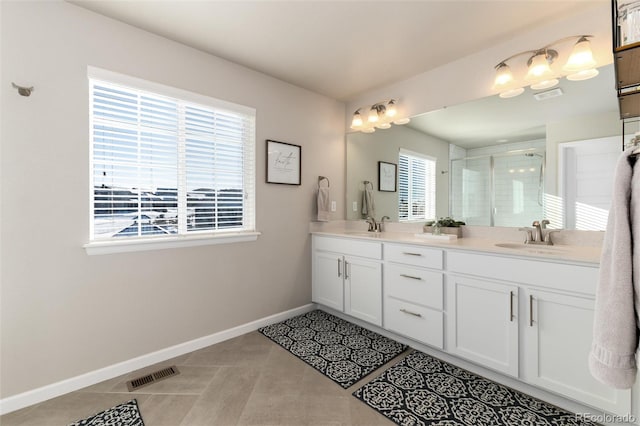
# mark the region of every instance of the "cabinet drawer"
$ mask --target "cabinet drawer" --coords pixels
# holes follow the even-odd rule
[[[443,254],[442,250],[418,246],[393,244],[384,244],[384,257],[386,261],[394,262],[417,266],[439,269],[443,269]]]
[[[443,273],[397,264],[386,263],[384,269],[384,290],[385,296],[390,296],[417,304],[441,310],[443,309]]]
[[[582,266],[560,263],[502,257],[494,255],[449,251],[447,257],[448,270],[452,272],[478,276],[545,287],[556,290],[568,291],[591,295],[595,295],[595,291],[598,279],[599,268],[589,266]]]
[[[342,253],[342,254],[369,258],[378,260],[382,258],[382,244],[377,242],[373,242],[354,239],[314,236],[313,239],[314,249],[318,250]]]
[[[384,301],[384,328],[429,345],[442,349],[443,347],[443,313],[438,311],[406,302],[401,301],[392,297],[386,297]]]

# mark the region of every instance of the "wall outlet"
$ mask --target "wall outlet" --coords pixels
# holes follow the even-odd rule
[[[358,210],[358,205],[357,201],[353,201],[352,210],[355,212],[359,211]]]
[[[331,204],[331,211],[334,212],[335,212],[337,208],[336,203],[336,201],[332,201]]]

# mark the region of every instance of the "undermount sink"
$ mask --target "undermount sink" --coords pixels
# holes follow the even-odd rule
[[[557,254],[564,253],[567,251],[565,249],[556,247],[551,245],[541,245],[518,243],[496,243],[495,246],[497,247],[523,251],[530,253],[549,254]]]

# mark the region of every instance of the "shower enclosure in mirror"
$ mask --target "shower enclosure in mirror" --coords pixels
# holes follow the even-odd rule
[[[453,217],[470,225],[497,226],[524,226],[544,217],[544,153],[533,150],[527,150],[523,152],[501,153],[451,160],[451,183],[450,210]]]

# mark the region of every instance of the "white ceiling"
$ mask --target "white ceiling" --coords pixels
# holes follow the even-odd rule
[[[509,38],[515,34],[553,20],[560,19],[609,1],[511,0],[491,1],[473,0],[469,1],[451,0],[396,1],[388,0],[315,1],[297,0],[284,1],[154,0],[75,0],[74,4],[179,42],[338,100],[347,101],[363,92],[422,73],[460,58]]]

